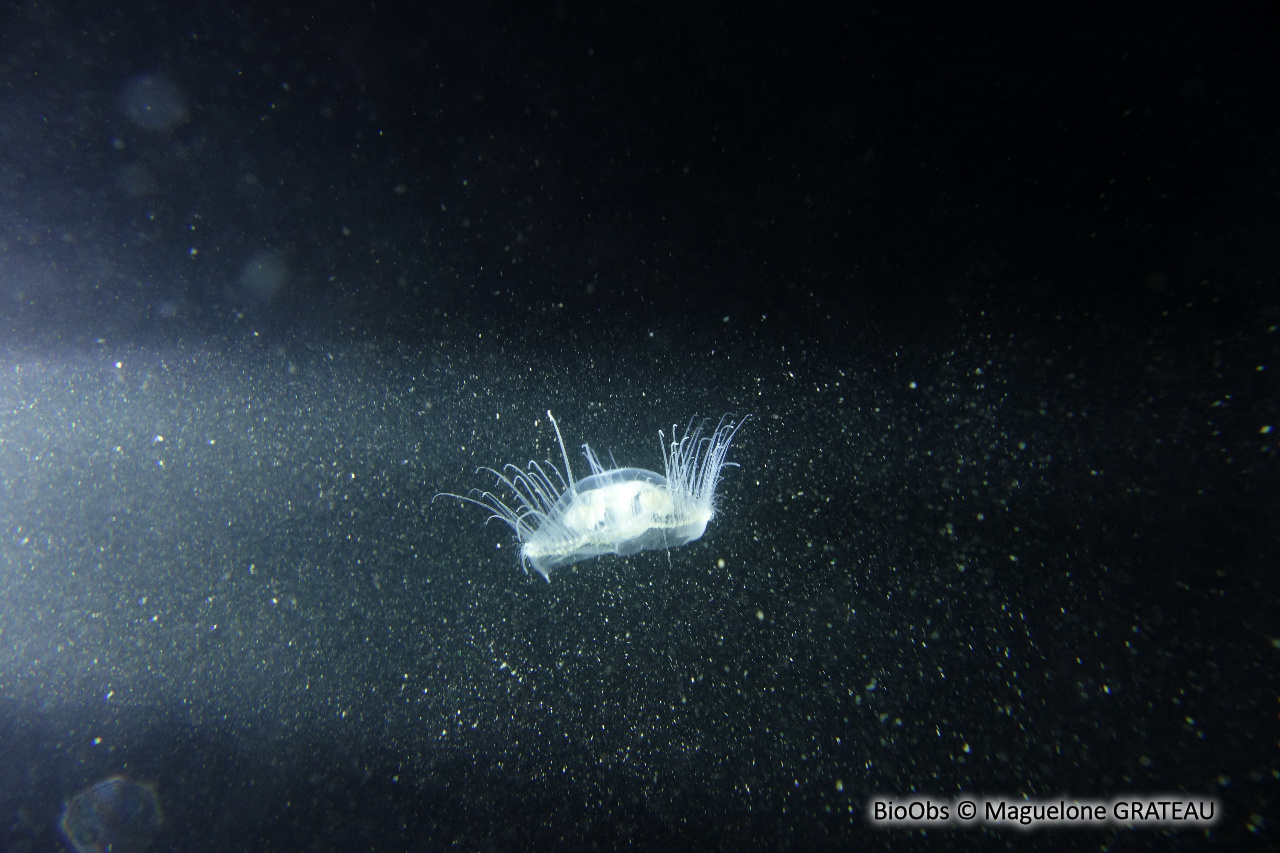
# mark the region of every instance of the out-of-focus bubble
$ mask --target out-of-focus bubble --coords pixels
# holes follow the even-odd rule
[[[112,776],[67,799],[59,826],[75,853],[140,853],[149,846],[162,826],[163,817],[157,797],[152,788],[119,776]]]
[[[288,266],[282,253],[273,249],[266,249],[254,253],[246,262],[239,278],[240,293],[252,304],[264,304],[270,301],[285,283],[288,277]]]
[[[149,170],[139,164],[132,164],[121,169],[117,177],[117,186],[125,193],[134,198],[140,198],[154,193],[157,188],[156,182]]]
[[[123,87],[120,98],[121,108],[130,121],[143,128],[156,131],[167,131],[187,120],[188,110],[181,91],[173,82],[159,75],[149,74],[132,78]]]

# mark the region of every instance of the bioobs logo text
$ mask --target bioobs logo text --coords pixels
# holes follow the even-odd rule
[[[905,801],[876,798],[867,803],[867,817],[872,823],[887,826],[912,826],[926,824],[948,823],[952,820],[953,803],[937,802],[930,799],[918,799]]]
[[[1183,794],[1125,795],[1107,801],[1063,796],[1056,799],[1037,799],[961,796],[949,803],[928,798],[900,799],[879,795],[867,801],[866,818],[871,825],[883,827],[951,826],[1027,829],[1104,827],[1201,828],[1211,826],[1220,818],[1220,803],[1213,797]]]

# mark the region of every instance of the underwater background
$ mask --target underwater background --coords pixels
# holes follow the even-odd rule
[[[1242,12],[1191,2],[1094,11],[915,5],[556,3],[75,6],[0,2],[0,850],[191,849],[1191,849],[1277,843],[1280,502],[1280,202],[1266,28]],[[560,459],[548,408],[574,448],[587,441],[604,460],[661,471],[661,431],[697,416],[752,415],[734,441],[706,536],[678,549],[588,560],[543,578],[524,572],[509,528],[438,494],[488,485],[477,467]],[[961,795],[1042,799],[1174,795],[1219,803],[1212,827],[877,827],[867,813],[874,799],[950,801]]]

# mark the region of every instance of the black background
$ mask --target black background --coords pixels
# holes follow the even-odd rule
[[[115,772],[154,784],[168,820],[155,849],[831,848],[922,846],[1126,849],[1275,843],[1278,387],[1280,140],[1272,16],[1215,3],[1070,4],[567,3],[46,4],[0,4],[0,342],[4,357],[0,719],[0,847],[56,850],[62,800]],[[558,456],[542,414],[553,404],[571,449],[585,440],[626,464],[656,467],[652,433],[670,417],[750,411],[708,542],[663,554],[586,562],[546,583],[518,572],[506,532],[431,496],[470,488],[475,466]],[[1044,797],[1173,791],[1221,798],[1225,818],[1213,831],[876,830],[862,816],[871,795],[951,797],[961,792]],[[143,74],[171,83],[186,115],[161,130],[129,120],[126,87]],[[263,256],[281,275],[265,293],[250,273]]]

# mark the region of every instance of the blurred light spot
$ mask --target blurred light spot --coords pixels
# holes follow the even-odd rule
[[[239,279],[240,291],[251,303],[260,304],[268,302],[277,294],[288,278],[288,269],[283,253],[273,249],[265,249],[253,254],[245,264]]]
[[[132,78],[123,87],[120,98],[121,108],[129,120],[140,127],[150,130],[167,131],[187,120],[188,110],[181,92],[173,82],[162,76],[149,74]]]

